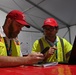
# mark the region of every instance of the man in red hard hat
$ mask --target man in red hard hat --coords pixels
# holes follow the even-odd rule
[[[48,18],[44,20],[44,23],[42,27],[44,32],[44,36],[40,38],[40,39],[35,41],[32,48],[32,52],[42,52],[42,50],[43,50],[47,47],[49,47],[48,51],[45,53],[44,52],[45,58],[43,61],[44,63],[47,62],[57,62],[55,61],[60,62],[65,62],[63,61],[68,62],[69,57],[71,49],[72,49],[72,45],[66,40],[63,38],[61,38],[57,36],[56,35],[58,31],[58,25],[57,21],[53,18]]]
[[[3,26],[2,31],[3,31],[2,34],[0,32],[0,67],[12,67],[24,65],[31,65],[38,62],[39,61],[44,58],[43,55],[44,54],[36,53],[29,54],[25,57],[22,57],[21,54],[20,48],[20,44],[17,38],[18,35],[23,27],[25,26],[29,28],[30,27],[27,23],[25,19],[25,17],[24,13],[18,10],[13,10],[9,12],[6,17],[5,22]]]

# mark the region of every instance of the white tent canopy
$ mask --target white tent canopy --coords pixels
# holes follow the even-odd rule
[[[0,0],[0,10],[1,10],[7,13],[8,12],[14,9],[18,9],[22,11],[26,14],[26,16],[28,23],[30,23],[31,26],[36,27],[36,28],[41,30],[41,27],[43,23],[43,20],[48,17],[53,17],[58,20],[59,26],[61,28],[72,26],[76,24],[76,15],[75,17],[76,13],[76,9],[75,11],[76,5],[76,0],[65,0],[67,1],[63,0]]]

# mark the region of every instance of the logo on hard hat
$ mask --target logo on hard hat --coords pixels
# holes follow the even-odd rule
[[[51,20],[49,19],[45,22],[51,22]]]
[[[25,16],[26,15],[22,14],[23,18],[23,20],[25,20]]]

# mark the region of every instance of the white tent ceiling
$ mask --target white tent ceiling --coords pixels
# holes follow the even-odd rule
[[[75,25],[76,25],[76,0],[0,0],[0,10],[1,10],[7,13],[12,10],[14,9],[18,9],[24,12],[25,13],[27,22],[33,27],[41,31],[42,31],[42,28],[41,28],[43,24],[44,19],[50,17],[55,17],[53,18],[57,19],[59,26],[59,28],[69,27]]]

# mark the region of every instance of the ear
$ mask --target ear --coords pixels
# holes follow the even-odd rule
[[[11,24],[12,20],[13,19],[9,18],[8,17],[7,22],[8,25]]]
[[[56,33],[58,33],[58,29],[57,28]]]

